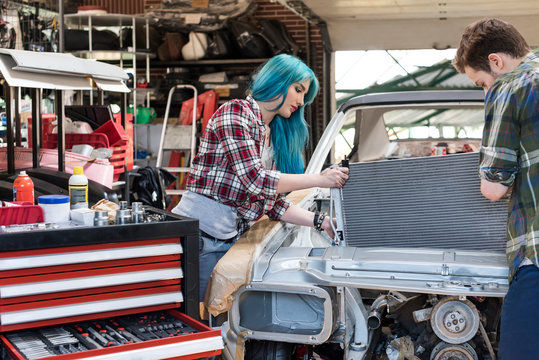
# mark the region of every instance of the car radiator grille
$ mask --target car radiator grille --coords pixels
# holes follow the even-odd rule
[[[504,252],[506,241],[507,200],[492,202],[484,198],[480,192],[480,180],[478,176],[478,152],[452,155],[371,162],[354,163],[350,164],[350,177],[343,189],[343,208],[346,242],[347,246],[364,247],[376,246],[393,247],[422,247],[493,251]]]

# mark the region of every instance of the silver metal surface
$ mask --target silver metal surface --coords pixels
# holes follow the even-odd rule
[[[132,215],[130,210],[128,209],[119,209],[117,210],[116,211],[116,218],[115,223],[118,224],[126,224],[131,223],[132,219]]]
[[[268,283],[261,285],[256,283],[240,288],[235,295],[238,300],[234,302],[229,312],[229,327],[237,334],[245,330],[245,339],[251,339],[313,344],[319,344],[324,342],[331,336],[333,319],[332,300],[329,292],[323,288],[307,284],[289,285],[274,283]],[[294,334],[289,331],[290,327],[294,328]]]
[[[290,247],[282,247],[274,254],[263,276],[263,282],[287,284],[316,284],[326,286],[345,286],[359,288],[453,295],[504,297],[508,287],[506,258],[504,254],[461,250],[457,251],[447,251],[435,249],[405,248],[358,248],[333,246],[326,249]]]
[[[507,201],[492,202],[483,197],[480,192],[480,180],[478,176],[478,153],[463,154],[350,164],[350,177],[343,189],[343,200],[347,246],[362,247],[378,246],[411,248],[418,247],[476,250],[505,253],[506,240]]]
[[[107,211],[95,211],[94,218],[94,226],[104,226],[109,224],[109,220],[108,213]]]
[[[140,223],[144,222],[145,212],[142,202],[133,202],[132,204],[131,215],[132,217],[131,222],[134,223]]]

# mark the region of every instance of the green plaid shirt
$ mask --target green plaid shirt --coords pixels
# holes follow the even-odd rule
[[[522,261],[528,259],[538,266],[539,238],[539,89],[539,52],[530,52],[515,70],[498,77],[487,93],[485,99],[485,123],[480,154],[480,176],[484,179],[513,187],[510,201],[507,231],[508,239],[506,250],[509,268],[510,282]]]

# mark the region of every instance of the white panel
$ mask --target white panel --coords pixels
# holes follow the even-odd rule
[[[78,58],[70,54],[56,53],[43,53],[20,50],[4,49],[0,49],[0,53],[4,53],[10,55],[14,60],[19,68],[24,71],[31,72],[64,73],[76,74],[82,77],[89,76],[105,79],[113,80],[128,79],[127,74],[120,67],[96,61]]]
[[[183,251],[180,243],[176,244],[170,244],[141,246],[121,248],[62,253],[41,255],[6,258],[0,259],[0,271],[48,266],[61,265],[102,261],[125,259],[153,256],[176,254],[181,254]]]
[[[62,280],[50,281],[4,286],[0,287],[0,298],[9,298],[19,296],[24,296],[58,292],[63,291],[68,291],[92,288],[144,282],[173,279],[178,279],[183,277],[183,273],[181,268],[172,268],[168,269],[149,270],[97,276],[75,278]]]
[[[93,79],[99,89],[106,91],[119,92],[120,92],[128,93],[132,91],[121,81],[113,81],[101,79],[97,79],[95,78]]]
[[[141,349],[113,354],[106,354],[95,356],[80,358],[83,360],[124,360],[128,359],[145,360],[156,360],[196,354],[216,350],[223,349],[223,340],[221,336],[213,337],[158,346],[154,346]]]
[[[50,74],[20,71],[12,69],[16,64],[10,56],[1,54],[0,57],[0,71],[7,82],[9,86],[20,87],[49,89],[66,90],[90,90],[91,86],[87,78],[83,77],[66,76],[55,74],[54,75]]]
[[[59,318],[89,314],[128,309],[147,306],[183,302],[183,296],[181,292],[177,291],[176,292],[132,297],[100,301],[82,303],[25,310],[21,311],[5,312],[0,313],[0,323],[3,325],[8,325]]]

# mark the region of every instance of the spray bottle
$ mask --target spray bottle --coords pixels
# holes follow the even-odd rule
[[[13,184],[13,201],[26,201],[30,202],[34,205],[34,186],[33,182],[29,176],[27,175],[26,171],[20,171],[20,173],[15,180]]]

